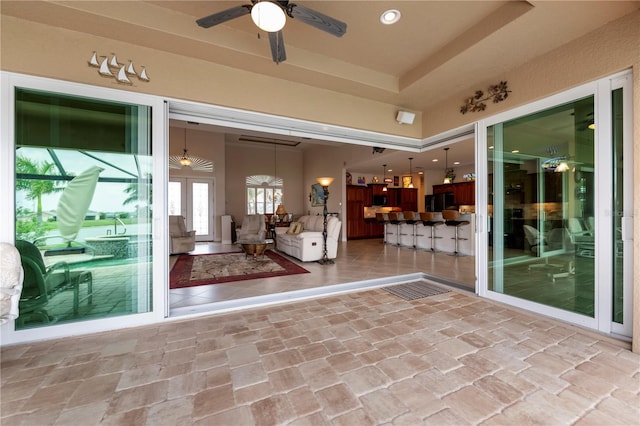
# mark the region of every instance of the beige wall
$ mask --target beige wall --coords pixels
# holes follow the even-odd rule
[[[239,70],[205,61],[138,46],[133,42],[121,42],[115,39],[99,37],[2,15],[1,27],[2,45],[0,60],[2,70],[16,72],[138,92],[274,114],[362,129],[413,137],[420,137],[421,119],[418,112],[414,126],[401,126],[395,120],[398,106],[381,103],[250,72]],[[101,77],[95,69],[86,64],[93,52],[115,52],[121,58],[134,58],[136,64],[145,65],[151,79],[149,83],[136,82],[133,86],[118,85],[114,80]]]
[[[531,102],[617,72],[632,68],[636,70],[640,67],[640,11],[624,17],[513,70],[506,70],[492,80],[484,82],[469,92],[456,94],[432,109],[423,112],[422,132],[424,137],[428,137]],[[472,95],[473,90],[479,89],[484,90],[490,85],[502,80],[507,81],[511,92],[506,100],[498,104],[488,103],[486,111],[462,114],[459,111],[464,99]],[[638,105],[638,97],[634,104]]]
[[[239,143],[228,143],[225,156],[226,168],[226,187],[227,199],[226,214],[232,215],[237,225],[241,225],[242,220],[246,213],[246,207],[245,184],[247,176],[260,174],[273,175],[275,171],[275,156],[277,151],[277,175],[283,179],[284,201],[287,212],[296,215],[301,215],[306,211],[302,177],[303,173],[303,155],[301,151],[279,145],[276,152],[273,146],[269,145],[262,146]]]
[[[335,179],[329,190],[330,195],[327,205],[328,212],[339,212],[344,225],[343,205],[344,199],[345,178],[344,165],[344,147],[334,147],[314,146],[304,151],[304,171],[305,207],[307,214],[323,214],[323,207],[312,207],[309,199],[309,195],[311,191],[311,185],[315,184],[318,177],[332,177]]]

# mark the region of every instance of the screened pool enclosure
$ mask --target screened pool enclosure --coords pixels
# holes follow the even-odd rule
[[[25,271],[25,280],[17,329],[23,328],[150,311],[151,307],[151,253],[152,175],[150,107],[98,100],[25,89],[16,89],[15,174],[16,244],[20,249]]]

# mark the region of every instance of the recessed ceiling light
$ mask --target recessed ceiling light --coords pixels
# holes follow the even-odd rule
[[[423,171],[419,171],[418,173],[419,175],[423,175],[425,173]]]
[[[452,164],[456,165],[459,165],[460,163],[461,162],[457,161]]]
[[[432,162],[436,162],[440,161],[436,158],[437,159],[433,159]]]
[[[517,150],[513,150],[510,152],[514,153],[518,153],[521,151]]]
[[[382,13],[380,17],[380,21],[382,24],[389,25],[393,24],[397,22],[398,22],[401,17],[401,14],[399,10],[394,9],[390,9]]]
[[[494,146],[492,145],[487,148],[489,149],[494,149]]]

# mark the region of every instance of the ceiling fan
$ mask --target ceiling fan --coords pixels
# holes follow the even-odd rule
[[[308,8],[288,1],[256,0],[251,0],[251,4],[239,5],[199,19],[195,22],[201,27],[208,28],[251,13],[253,22],[261,29],[268,32],[271,51],[274,62],[279,63],[286,60],[282,29],[286,21],[286,16],[298,20],[337,37],[340,37],[346,33],[346,23],[340,21]]]

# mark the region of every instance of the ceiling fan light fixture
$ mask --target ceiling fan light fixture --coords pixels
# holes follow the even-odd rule
[[[262,30],[268,32],[278,32],[285,26],[286,20],[286,16],[284,10],[276,3],[269,1],[260,1],[251,8],[251,16],[254,23]]]
[[[380,22],[385,25],[390,25],[394,24],[400,20],[401,16],[401,14],[399,10],[393,9],[389,9],[391,10],[384,11],[380,16]]]

